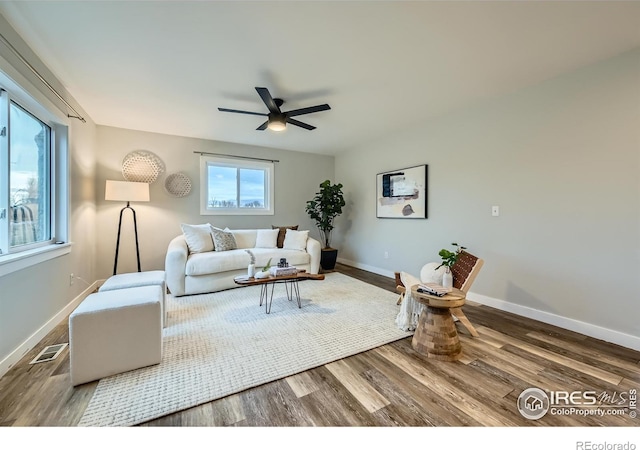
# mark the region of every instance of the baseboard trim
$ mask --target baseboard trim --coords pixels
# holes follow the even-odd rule
[[[342,258],[338,257],[336,261],[342,264],[360,269],[390,278],[395,278],[394,272],[376,267],[360,263]]]
[[[468,292],[467,298],[472,301],[504,311],[552,325],[611,343],[635,350],[640,351],[640,337],[635,336],[602,327],[551,313],[483,295],[472,292]]]
[[[640,337],[631,335],[573,319],[506,301],[475,293],[471,291],[467,294],[467,298],[472,301],[504,311],[576,332],[588,336],[635,350],[640,351]],[[391,278],[395,278],[394,272],[342,258],[338,258],[338,262],[350,266]]]
[[[31,350],[68,315],[91,293],[101,284],[97,280],[83,291],[54,316],[50,319],[37,330],[12,352],[0,362],[0,378],[4,375]]]

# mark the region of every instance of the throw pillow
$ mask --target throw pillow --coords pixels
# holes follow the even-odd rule
[[[258,229],[255,247],[258,248],[276,248],[277,244],[277,239],[279,230],[275,229],[270,230],[266,229]]]
[[[445,271],[445,267],[443,266],[436,270],[436,269],[441,263],[434,262],[428,263],[423,266],[420,273],[420,278],[422,283],[436,283],[442,285],[443,283],[443,276]]]
[[[227,227],[223,230],[232,233],[236,242],[237,249],[243,249],[252,248],[256,247],[257,230],[253,229],[254,230],[232,230]]]
[[[272,225],[272,229],[277,229],[279,230],[277,240],[277,247],[279,248],[283,248],[284,241],[286,232],[287,229],[298,230],[298,225],[292,226],[283,226],[279,227],[275,226]]]
[[[212,231],[213,239],[215,247],[215,251],[224,251],[233,250],[237,248],[236,242],[233,233],[217,228],[213,227]]]
[[[283,244],[283,248],[288,249],[304,251],[306,250],[308,236],[309,230],[299,231],[288,229],[286,231],[285,238]]]
[[[180,224],[190,253],[200,253],[214,250],[214,243],[211,232],[212,232],[212,227],[209,223],[198,225]]]

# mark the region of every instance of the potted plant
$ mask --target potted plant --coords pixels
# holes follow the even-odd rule
[[[456,243],[452,243],[451,245],[455,246],[456,250],[453,252],[446,249],[440,249],[439,255],[442,259],[442,263],[434,270],[437,270],[441,267],[445,266],[445,272],[443,278],[442,285],[448,288],[452,288],[453,284],[453,277],[451,272],[451,268],[456,262],[461,252],[467,248]]]
[[[342,191],[343,184],[331,184],[330,180],[326,180],[319,185],[320,189],[312,200],[306,202],[306,211],[310,218],[314,220],[321,236],[323,248],[321,254],[321,266],[323,270],[329,271],[334,269],[336,263],[338,250],[331,247],[331,234],[334,227],[334,219],[342,213],[342,209],[345,205],[345,202]]]

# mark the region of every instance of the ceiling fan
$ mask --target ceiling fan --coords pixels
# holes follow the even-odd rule
[[[272,97],[268,89],[264,87],[254,87],[267,107],[270,113],[262,113],[223,108],[218,108],[219,111],[264,116],[268,117],[267,121],[255,129],[262,131],[268,128],[274,131],[281,131],[285,129],[287,123],[309,130],[314,130],[316,127],[294,119],[293,117],[331,109],[329,105],[325,104],[283,112],[280,108],[284,103],[284,100]]]

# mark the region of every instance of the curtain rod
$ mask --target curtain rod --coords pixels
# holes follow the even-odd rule
[[[225,154],[213,153],[197,151],[194,151],[194,153],[202,155],[209,155],[222,156],[234,158],[252,160],[261,161],[265,161],[274,163],[278,163],[281,161],[277,160],[260,158],[233,155]]]
[[[1,33],[0,35],[0,39],[18,58],[23,64],[27,66],[31,71],[50,91],[72,111],[77,115],[71,115],[67,113],[67,117],[77,119],[86,124],[86,120],[79,114],[77,110],[66,101],[44,78],[18,51]]]

